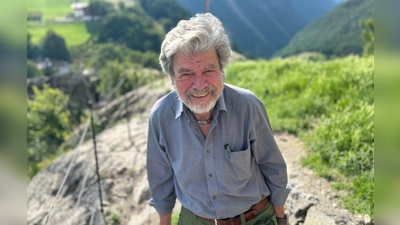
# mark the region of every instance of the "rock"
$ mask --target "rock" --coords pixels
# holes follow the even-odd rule
[[[365,214],[363,218],[364,224],[367,225],[372,225],[373,223],[372,224],[372,220],[370,216],[371,215]]]
[[[356,225],[365,225],[363,218],[361,215],[357,215],[356,218]]]
[[[319,200],[317,197],[305,193],[294,191],[292,191],[286,203],[286,209],[288,212],[289,216],[289,220],[291,224],[297,224],[304,221],[310,208],[311,207],[318,204]]]
[[[148,205],[146,205],[142,210],[141,208],[141,212],[137,214],[131,216],[130,220],[128,223],[128,225],[158,225],[158,217],[157,213],[154,208]]]
[[[324,213],[320,212],[315,208],[317,207],[311,207],[308,211],[303,225],[335,225],[337,224],[336,221]]]
[[[150,192],[148,183],[147,178],[147,176],[144,176],[142,180],[136,187],[134,190],[133,199],[133,203],[135,206],[139,205],[145,201],[149,200],[150,198]]]

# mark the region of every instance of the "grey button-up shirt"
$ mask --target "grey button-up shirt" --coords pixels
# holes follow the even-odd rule
[[[224,83],[224,90],[216,105],[210,129],[206,138],[202,134],[192,115],[179,99],[175,91],[168,94],[156,102],[152,109],[149,120],[147,155],[147,170],[151,196],[150,204],[152,204],[160,215],[164,215],[172,211],[177,197],[184,207],[199,216],[216,219],[233,217],[246,211],[254,204],[268,196],[274,205],[284,205],[290,190],[287,186],[287,177],[286,164],[274,139],[263,103],[253,94],[247,90],[230,85]]]

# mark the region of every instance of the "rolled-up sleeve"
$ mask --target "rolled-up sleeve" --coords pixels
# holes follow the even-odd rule
[[[149,119],[148,137],[147,144],[147,172],[150,190],[151,198],[149,201],[150,205],[154,206],[159,215],[165,215],[171,212],[174,207],[176,199],[173,177],[173,172],[171,164],[169,160],[168,155],[165,150],[162,139],[161,130],[159,126],[158,120],[155,115],[151,115]]]
[[[250,136],[253,153],[263,175],[265,183],[266,183],[271,193],[269,197],[273,205],[284,205],[291,189],[288,184],[287,169],[284,159],[275,141],[266,111],[262,103],[258,102],[255,112],[254,119],[254,123],[250,132]]]

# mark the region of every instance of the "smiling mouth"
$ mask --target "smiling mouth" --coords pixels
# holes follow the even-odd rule
[[[210,93],[209,92],[202,94],[198,95],[192,94],[193,97],[198,98],[202,98],[208,95]]]

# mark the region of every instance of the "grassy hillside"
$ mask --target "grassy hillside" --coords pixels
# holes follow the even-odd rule
[[[27,12],[41,12],[43,16],[41,21],[27,21],[27,31],[31,36],[31,42],[37,45],[45,35],[47,31],[51,29],[57,34],[63,37],[69,47],[82,45],[92,36],[96,36],[96,38],[100,36],[101,31],[109,31],[107,34],[120,32],[126,33],[127,25],[121,20],[126,19],[127,15],[132,17],[136,17],[138,21],[146,25],[143,29],[131,24],[130,29],[135,29],[135,33],[145,34],[150,33],[156,33],[163,37],[164,30],[168,30],[175,25],[181,19],[190,17],[190,14],[174,0],[149,1],[131,0],[99,0],[113,4],[115,12],[107,14],[109,15],[114,13],[123,14],[123,18],[116,22],[121,24],[114,24],[110,26],[117,29],[114,31],[110,31],[110,28],[105,25],[104,21],[107,17],[100,21],[92,22],[79,22],[58,23],[54,22],[54,18],[62,18],[74,12],[70,6],[71,0],[27,0]],[[120,43],[125,41],[118,40],[108,37],[103,39],[105,39]],[[121,39],[126,38],[119,34],[115,34]],[[136,43],[141,43],[142,46],[147,46],[141,41],[136,41]],[[79,2],[89,2],[89,0],[82,0]],[[119,20],[114,18],[108,20]],[[121,2],[123,4],[121,9]]]
[[[249,89],[255,93],[264,103],[268,111],[273,130],[276,132],[285,130],[300,136],[305,142],[309,152],[304,164],[312,168],[320,175],[336,183],[334,187],[339,190],[345,190],[349,193],[343,200],[346,207],[352,211],[373,215],[374,171],[374,57],[360,58],[354,56],[336,60],[315,62],[298,59],[278,59],[271,61],[250,61],[234,63],[227,68],[227,82]]]
[[[334,9],[329,13],[323,16],[319,19],[313,22],[295,35],[287,46],[277,52],[273,57],[284,57],[304,52],[320,52],[326,55],[330,55],[343,56],[351,53],[358,54],[362,53],[364,42],[361,37],[361,28],[359,24],[360,20],[374,17],[374,0],[348,0]]]
[[[27,12],[41,12],[43,16],[42,21],[38,22],[34,21],[28,21],[27,26],[27,33],[31,34],[31,42],[36,45],[40,43],[41,39],[45,36],[47,31],[51,29],[57,34],[61,36],[65,39],[67,46],[72,46],[82,44],[89,38],[90,34],[87,30],[86,24],[82,22],[70,23],[55,23],[51,21],[56,18],[63,18],[68,14],[73,13],[73,9],[70,7],[71,1],[69,0],[27,0]],[[82,0],[79,2],[87,2],[90,0]]]

